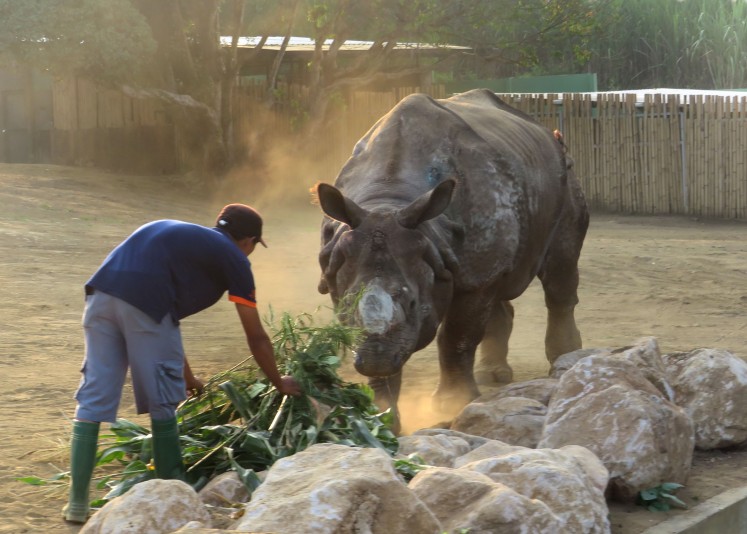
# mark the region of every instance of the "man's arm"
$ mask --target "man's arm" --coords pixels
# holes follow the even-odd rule
[[[204,382],[194,375],[192,371],[186,356],[185,355],[184,361],[184,365],[183,376],[184,374],[186,392],[188,396],[196,395],[202,392],[204,388]]]
[[[246,335],[249,348],[253,355],[255,360],[267,377],[283,395],[301,395],[301,390],[296,381],[291,376],[280,376],[277,366],[271,340],[263,328],[258,312],[256,308],[237,303],[236,308]]]

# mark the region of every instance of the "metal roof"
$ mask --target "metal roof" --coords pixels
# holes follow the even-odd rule
[[[447,50],[469,50],[469,47],[453,45],[442,45],[422,43],[397,43],[394,48],[396,50],[438,50],[442,49]],[[307,37],[291,37],[286,50],[289,51],[313,51],[315,47],[315,40]],[[364,51],[370,49],[375,41],[350,40],[346,40],[339,50],[344,51]],[[237,46],[241,48],[255,48],[261,41],[261,36],[251,36],[249,37],[240,37]],[[262,49],[269,50],[280,50],[284,39],[282,36],[269,36]],[[221,36],[221,46],[230,46],[232,39],[230,36]],[[327,51],[333,42],[332,38],[324,41],[323,49]]]
[[[595,102],[599,99],[599,95],[634,95],[635,97],[637,106],[642,106],[645,101],[645,97],[656,94],[662,95],[662,101],[667,102],[669,97],[674,96],[679,96],[681,104],[690,104],[694,97],[703,96],[717,96],[731,98],[741,100],[747,97],[747,89],[733,90],[711,90],[689,89],[665,88],[651,88],[651,89],[608,91],[570,93],[568,94],[588,95],[591,101]],[[518,95],[542,95],[547,96],[553,94],[564,94],[562,93],[497,93],[495,94]],[[562,104],[562,99],[555,99],[554,104]]]

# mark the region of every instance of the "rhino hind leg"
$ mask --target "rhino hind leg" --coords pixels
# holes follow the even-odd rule
[[[479,348],[479,354],[474,371],[475,380],[478,385],[494,385],[511,383],[513,377],[513,372],[507,361],[509,340],[513,327],[514,311],[513,307],[509,301],[496,301],[485,329],[485,333]]]
[[[579,282],[578,260],[588,225],[588,214],[584,203],[568,212],[557,231],[553,242],[549,248],[543,266],[538,275],[542,283],[548,315],[545,343],[545,350],[548,361],[552,363],[561,355],[582,348],[581,335],[576,325],[574,312],[578,299],[577,291]]]
[[[545,302],[547,309],[547,325],[545,339],[545,349],[547,360],[552,364],[560,355],[582,348],[581,336],[576,324],[574,312],[575,307],[578,302],[577,291],[579,277],[577,268],[575,264],[564,269],[556,268],[547,270],[540,275],[545,295]]]

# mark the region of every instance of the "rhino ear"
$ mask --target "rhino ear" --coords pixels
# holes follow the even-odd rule
[[[333,219],[348,225],[353,229],[360,225],[368,213],[351,200],[345,197],[338,189],[331,185],[323,183],[318,183],[316,190],[319,202],[323,212],[329,217]]]
[[[455,180],[449,179],[440,183],[432,190],[422,195],[405,208],[400,211],[397,216],[398,221],[403,227],[414,229],[420,224],[441,214],[450,204],[455,184]]]

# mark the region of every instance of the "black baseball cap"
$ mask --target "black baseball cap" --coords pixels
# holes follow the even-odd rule
[[[255,237],[259,243],[266,247],[268,247],[262,238],[262,218],[258,212],[253,208],[247,205],[235,203],[226,205],[219,214],[216,220],[215,226],[228,232],[234,239],[238,240],[247,237]]]

